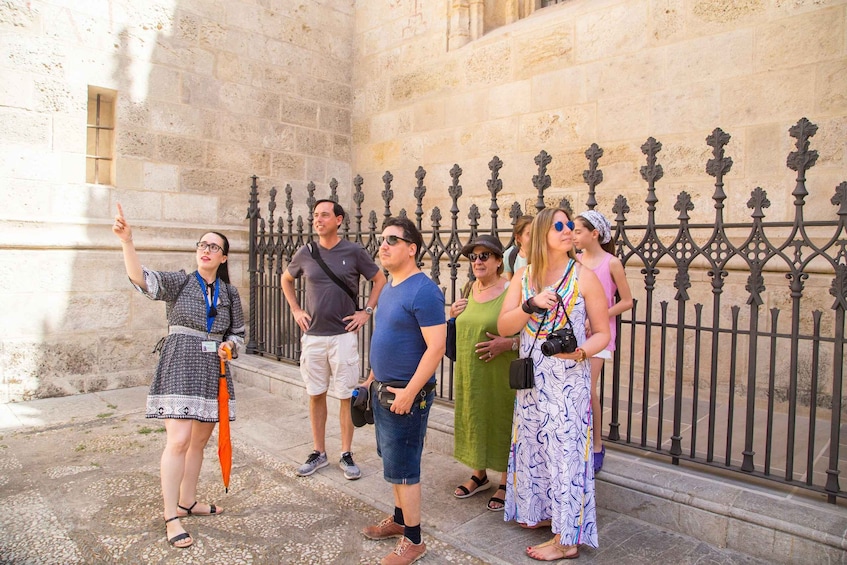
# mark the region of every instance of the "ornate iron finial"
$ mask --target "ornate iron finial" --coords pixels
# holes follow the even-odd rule
[[[364,200],[364,194],[362,190],[363,179],[360,175],[356,175],[353,180],[354,193],[353,191],[352,199],[355,205],[355,210],[354,215],[356,219],[356,239],[355,241],[361,244],[363,243],[362,234],[362,220],[363,216],[361,206]]]
[[[626,214],[630,212],[630,208],[627,199],[622,195],[618,195],[615,200],[612,210],[616,215],[615,222],[619,224],[626,221]]]
[[[657,154],[662,150],[662,144],[653,137],[649,137],[647,141],[641,146],[642,153],[647,156],[647,165],[641,167],[640,172],[642,177],[648,184],[648,196],[645,201],[648,205],[648,212],[651,218],[656,209],[655,205],[658,201],[655,192],[655,183],[663,177],[663,169],[662,165],[657,163]]]
[[[510,208],[509,216],[511,219],[511,225],[515,226],[514,225],[517,221],[519,217],[523,215],[522,208],[518,202],[513,202]]]
[[[328,199],[333,201],[337,203],[339,199],[337,192],[338,186],[338,181],[333,177],[330,181],[329,185],[330,189],[330,194]]]
[[[574,217],[575,212],[574,211],[572,205],[570,201],[567,197],[562,197],[559,202],[558,206],[566,211],[570,217]]]
[[[756,187],[751,193],[751,197],[747,203],[747,207],[753,210],[751,217],[759,219],[764,218],[765,216],[763,209],[770,207],[770,202],[767,198],[767,192],[760,187]]]
[[[551,179],[547,172],[547,167],[552,162],[552,158],[544,149],[533,159],[538,168],[537,174],[532,177],[532,183],[537,191],[536,210],[540,211],[545,208],[544,197],[544,193],[551,184]]]
[[[293,199],[292,194],[293,190],[290,184],[286,184],[284,191],[286,196],[285,203],[286,212],[289,217],[292,215],[293,209]]]
[[[839,264],[836,267],[835,274],[829,292],[833,296],[836,298],[831,308],[834,310],[840,309],[843,311],[847,310],[847,265]]]
[[[273,185],[269,193],[270,198],[268,206],[270,218],[272,219],[276,208],[276,204],[275,199],[278,192],[276,188]]]
[[[847,216],[847,181],[845,181],[836,186],[835,193],[831,200],[831,204],[839,206],[837,214],[842,217]]]
[[[384,221],[387,221],[391,216],[390,203],[393,199],[394,195],[391,186],[393,179],[393,174],[386,170],[382,178],[384,185],[384,189],[381,194],[384,202]]]
[[[690,219],[688,212],[694,210],[694,205],[691,200],[691,197],[688,192],[684,191],[678,195],[674,208],[679,213],[678,218],[681,221],[687,221]]]
[[[313,181],[309,181],[307,185],[307,192],[308,196],[306,201],[307,205],[308,213],[310,219],[314,211],[314,207],[317,200],[314,195],[316,189],[316,185]]]
[[[415,172],[416,184],[414,191],[414,195],[417,203],[415,213],[417,220],[417,226],[419,230],[422,228],[422,220],[424,212],[422,206],[422,202],[427,190],[423,182],[426,176],[426,170],[420,165]]]
[[[246,219],[257,219],[260,215],[258,193],[257,175],[253,175],[250,189],[248,209]]]
[[[588,210],[594,210],[597,204],[595,195],[597,185],[603,182],[603,172],[598,167],[599,163],[599,159],[603,156],[604,152],[596,143],[592,143],[590,147],[585,151],[585,155],[589,162],[589,168],[583,171],[583,178],[589,188],[589,195],[586,203]]]
[[[804,198],[808,195],[805,185],[806,175],[806,171],[815,165],[818,156],[818,152],[814,150],[809,150],[810,142],[810,138],[814,136],[819,127],[804,117],[789,129],[789,135],[797,140],[795,144],[797,151],[791,152],[787,159],[787,167],[797,172],[796,185],[792,194],[795,198],[795,206],[802,206]]]
[[[488,164],[489,169],[491,172],[491,176],[487,183],[487,187],[491,197],[491,202],[489,209],[492,218],[491,227],[491,234],[496,236],[498,229],[498,216],[499,206],[497,200],[497,196],[502,190],[502,181],[499,177],[499,173],[504,163],[495,155]]]
[[[727,198],[724,189],[723,176],[730,171],[734,161],[729,157],[724,157],[725,153],[724,149],[730,140],[731,136],[719,128],[715,128],[711,134],[706,137],[707,144],[713,148],[712,154],[713,158],[708,160],[706,167],[706,173],[716,178],[715,191],[713,198],[716,202],[715,207],[719,209],[723,209],[723,201]]]

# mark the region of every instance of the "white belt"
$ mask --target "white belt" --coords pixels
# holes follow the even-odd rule
[[[223,341],[223,334],[217,333],[208,334],[205,332],[184,326],[174,325],[169,327],[169,334],[179,334],[190,335],[206,339],[218,341]]]

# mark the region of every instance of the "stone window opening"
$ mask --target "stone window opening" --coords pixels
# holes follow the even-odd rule
[[[448,36],[448,51],[459,48],[481,37],[486,33],[532,15],[537,10],[558,4],[562,4],[571,0],[452,0],[450,7],[450,16]]]
[[[115,103],[117,95],[116,91],[89,85],[88,92],[87,121],[86,152],[86,183],[112,185],[114,176]]]

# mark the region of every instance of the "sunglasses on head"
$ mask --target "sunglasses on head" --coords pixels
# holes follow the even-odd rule
[[[478,258],[483,262],[488,260],[492,256],[492,252],[483,252],[478,254],[474,253],[468,253],[468,257],[471,262],[475,262]]]
[[[203,251],[209,251],[212,253],[216,253],[222,251],[222,247],[214,243],[209,243],[202,241],[196,243],[196,249]]]
[[[377,242],[380,247],[384,243],[382,242],[387,242],[389,246],[395,246],[401,240],[408,243],[414,243],[410,240],[396,235],[389,235],[384,237],[381,236],[377,238]]]
[[[565,222],[558,221],[553,224],[554,229],[558,232],[562,232],[566,226],[571,232],[575,226],[573,221],[569,221]]]

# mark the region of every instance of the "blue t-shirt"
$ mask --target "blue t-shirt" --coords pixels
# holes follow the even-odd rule
[[[421,272],[411,276],[396,286],[389,281],[380,294],[378,307],[375,311],[374,330],[370,345],[370,363],[376,379],[381,382],[411,380],[427,347],[420,328],[445,324],[444,297],[441,291],[434,282]],[[434,373],[430,381],[436,380]]]

